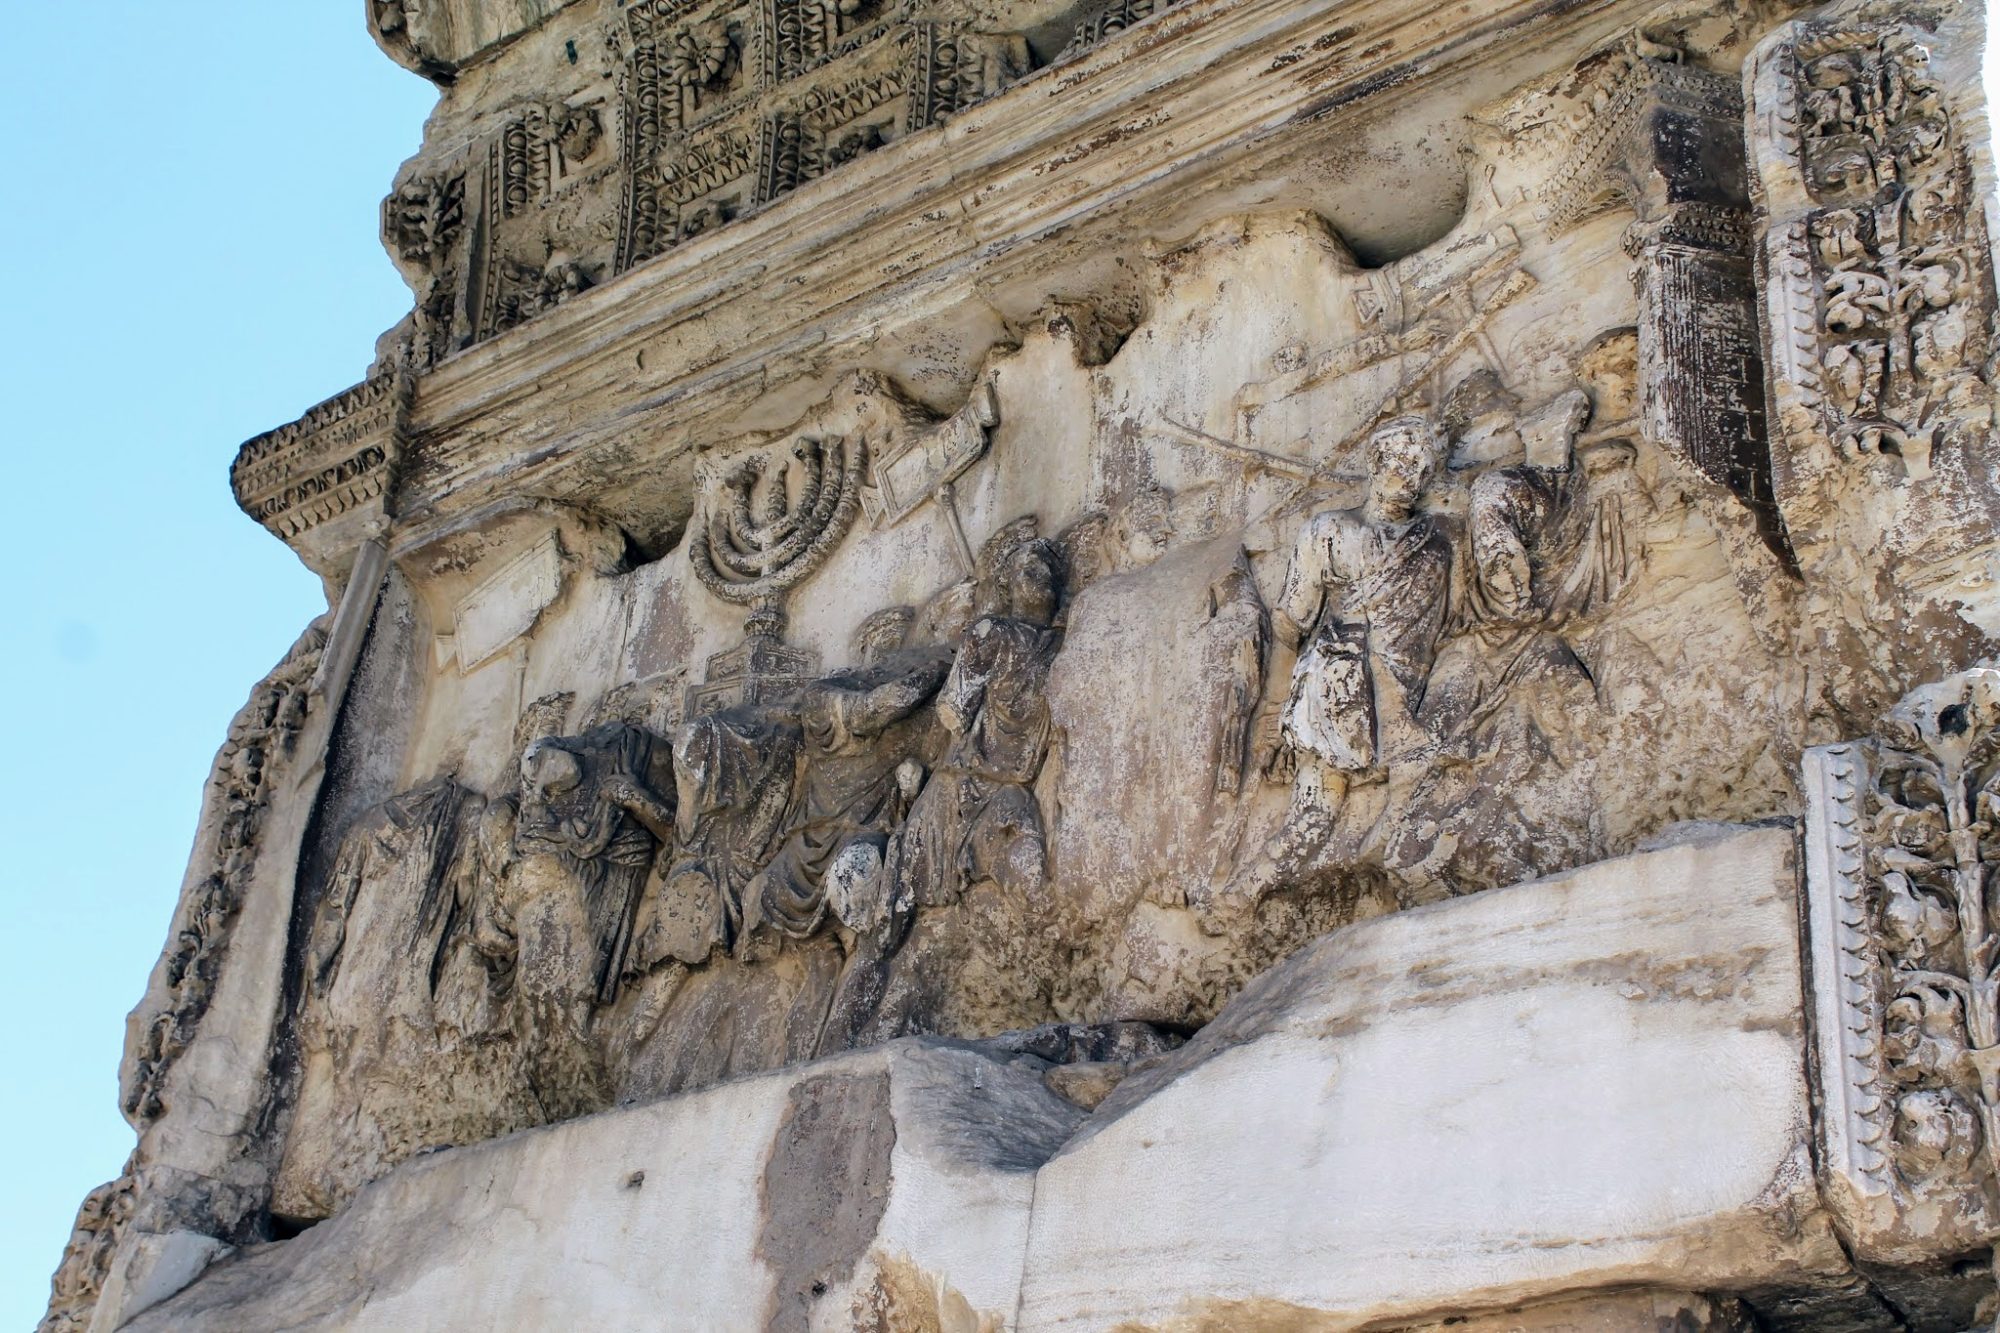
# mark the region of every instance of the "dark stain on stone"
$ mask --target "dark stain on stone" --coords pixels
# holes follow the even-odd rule
[[[896,1134],[887,1071],[870,1075],[828,1075],[807,1079],[793,1087],[761,1180],[762,1226],[756,1253],[774,1274],[774,1294],[765,1325],[769,1333],[808,1333],[814,1300],[849,1279],[877,1233],[887,1203]]]

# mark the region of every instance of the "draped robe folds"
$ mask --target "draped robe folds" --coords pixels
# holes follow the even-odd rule
[[[791,830],[758,880],[745,909],[751,915],[750,930],[762,921],[794,940],[808,938],[822,927],[828,910],[825,877],[836,856],[858,842],[869,841],[880,850],[909,811],[898,770],[911,761],[926,768],[935,758],[935,722],[925,708],[947,673],[951,658],[938,652],[904,653],[874,668],[830,677],[807,687],[800,705],[802,742],[798,791],[787,824]]]
[[[678,795],[675,853],[648,893],[641,962],[671,960],[692,966],[705,962],[716,948],[730,948],[744,929],[744,894],[781,835],[793,801],[801,736],[797,724],[770,710],[745,705],[698,717],[681,727],[674,742],[674,769]]]
[[[1413,776],[1381,835],[1382,860],[1407,903],[1530,877],[1556,847],[1549,828],[1527,833],[1535,825],[1521,802],[1587,801],[1588,774],[1571,768],[1572,755],[1600,714],[1593,673],[1562,630],[1620,592],[1630,575],[1624,535],[1624,475],[1618,450],[1599,451],[1597,469],[1517,466],[1492,470],[1473,481],[1449,636],[1437,655],[1418,719],[1439,744],[1438,762]],[[1579,832],[1561,854],[1579,859],[1597,853]]]
[[[491,906],[477,848],[478,829],[496,806],[449,779],[437,779],[376,805],[342,837],[309,942],[300,1026],[301,1057],[296,1094],[297,1114],[324,1130],[288,1139],[274,1170],[273,1208],[291,1216],[323,1216],[338,1208],[359,1178],[422,1148],[508,1132],[524,1123],[507,1100],[515,1078],[502,1037],[508,1021],[503,997],[493,995],[487,967],[473,944],[474,924]]]
[[[1436,660],[1434,678],[1418,716],[1445,743],[1448,756],[1467,760],[1492,750],[1510,707],[1541,736],[1552,737],[1568,727],[1569,716],[1588,703],[1595,688],[1589,670],[1558,631],[1573,618],[1593,610],[1619,593],[1629,577],[1622,506],[1617,484],[1595,489],[1581,468],[1517,466],[1489,471],[1474,482],[1451,624],[1452,640]],[[1510,590],[1496,585],[1492,570],[1512,556],[1528,575],[1526,585]]]
[[[646,731],[614,722],[559,743],[577,761],[578,781],[569,790],[530,792],[522,801],[516,826],[514,1015],[529,1083],[547,1120],[563,1119],[607,1106],[613,1092],[603,1050],[591,1031],[595,1010],[616,1000],[645,883],[659,849],[658,839],[607,790],[615,783],[657,793],[665,781],[667,747]]]
[[[449,779],[438,779],[388,800],[365,815],[341,842],[311,943],[309,984],[320,1001],[308,1009],[308,1019],[333,1032],[378,1028],[385,1013],[425,1029],[433,1022],[432,1004],[460,922],[468,868],[461,858],[466,833],[484,806],[479,797]]]
[[[1315,514],[1301,529],[1276,609],[1296,626],[1311,628],[1296,664],[1282,723],[1289,744],[1339,772],[1357,773],[1375,769],[1417,741],[1414,714],[1421,703],[1447,614],[1453,562],[1452,545],[1440,517],[1423,513],[1401,524],[1376,524],[1354,509]]]
[[[565,745],[581,760],[582,779],[573,790],[523,802],[516,839],[521,856],[521,883],[515,917],[519,948],[515,986],[528,995],[588,1005],[610,1004],[617,995],[643,887],[659,850],[658,840],[633,814],[603,794],[606,784],[621,779],[655,792],[667,786],[666,746],[648,733],[624,724],[611,724],[588,732]]]
[[[939,714],[955,734],[942,762],[914,804],[901,844],[897,899],[910,905],[939,906],[955,902],[969,885],[991,877],[1015,892],[1037,887],[1046,870],[1043,830],[1031,787],[1046,756],[1053,727],[1046,682],[1061,640],[1060,632],[1028,620],[990,616],[973,625],[939,694]]]

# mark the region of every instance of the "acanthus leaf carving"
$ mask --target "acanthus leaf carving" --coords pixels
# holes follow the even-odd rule
[[[91,1191],[79,1208],[70,1238],[52,1280],[50,1306],[37,1328],[37,1333],[88,1333],[95,1305],[112,1270],[114,1255],[134,1211],[135,1183],[130,1162],[124,1175]]]
[[[226,957],[234,922],[254,868],[273,785],[289,762],[311,701],[310,687],[327,640],[326,626],[318,623],[306,632],[269,676],[259,683],[234,719],[211,772],[208,811],[212,827],[176,915],[172,939],[148,998],[128,1019],[128,1047],[121,1075],[121,1110],[141,1130],[163,1115],[168,1075],[178,1057],[187,1050],[207,1008]]]
[[[1814,953],[1819,1075],[1829,1114],[1823,1126],[1830,1182],[1865,1253],[1891,1261],[1960,1251],[2000,1238],[2000,982],[2000,938],[1988,902],[1989,883],[2000,849],[1991,832],[2000,804],[2000,671],[1981,666],[1912,692],[1885,718],[1879,738],[1818,748],[1807,754],[1809,933]]]
[[[1995,478],[1988,463],[1996,398],[1991,373],[1995,280],[1985,214],[1972,206],[1979,154],[1960,131],[1962,90],[1933,65],[1932,48],[1962,29],[1960,15],[1847,4],[1786,24],[1759,44],[1746,68],[1764,333],[1770,350],[1774,500],[1783,513],[1809,596],[1824,609],[1812,630],[1820,656],[1851,659],[1831,666],[1829,696],[1846,729],[1861,727],[1928,673],[1901,671],[1894,662],[1933,659],[1917,645],[1935,643],[1939,625],[1960,644],[1947,655],[1959,664],[1991,654],[1986,596]],[[1857,669],[1840,626],[1863,622],[1927,627],[1879,666]]]

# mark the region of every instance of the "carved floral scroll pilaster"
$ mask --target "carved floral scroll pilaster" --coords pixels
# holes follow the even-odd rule
[[[1808,581],[1841,604],[1838,621],[1881,623],[1910,642],[1943,626],[1968,641],[1960,661],[1981,655],[1990,577],[1991,514],[2000,481],[1992,466],[1994,273],[1977,165],[1985,158],[1963,134],[1959,77],[1934,63],[1931,48],[1950,51],[1973,16],[1960,6],[1929,15],[1848,4],[1782,28],[1759,47],[1746,71],[1766,339],[1771,364],[1774,490]],[[1836,683],[1842,699],[1905,688],[1903,679]]]
[[[129,1162],[126,1174],[93,1190],[82,1203],[58,1268],[52,1279],[50,1303],[36,1333],[85,1333],[90,1328],[95,1305],[110,1274],[113,1257],[133,1210],[135,1185]]]
[[[1764,240],[1772,331],[1785,365],[1777,387],[1782,426],[1795,448],[1818,444],[1849,460],[1875,454],[1897,458],[1910,481],[1928,480],[1938,433],[1991,403],[1983,376],[1992,265],[1970,199],[1969,169],[1945,89],[1931,67],[1926,34],[1908,25],[1828,22],[1796,26],[1763,52],[1751,75],[1762,146],[1759,181],[1769,224]]]
[[[1994,864],[2000,863],[2000,672],[1982,667],[1915,691],[1890,714],[1879,739],[1817,748],[1806,755],[1808,932],[1813,952],[1816,1060],[1823,1112],[1820,1129],[1828,1192],[1862,1258],[1904,1263],[1955,1256],[1993,1243],[2000,1225],[2000,926],[1988,897]]]
[[[212,768],[208,811],[211,831],[197,854],[200,859],[173,922],[173,933],[156,975],[156,986],[129,1021],[127,1060],[121,1076],[121,1109],[141,1132],[163,1114],[162,1096],[168,1071],[190,1044],[209,1004],[252,872],[278,765],[291,762],[309,704],[309,687],[328,641],[323,623],[311,627],[274,671],[256,687],[236,717]]]

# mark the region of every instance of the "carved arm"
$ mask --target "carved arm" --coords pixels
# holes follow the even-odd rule
[[[929,659],[903,675],[863,692],[850,696],[846,721],[848,730],[856,736],[869,737],[908,717],[937,695],[951,667],[949,659]]]
[[[671,844],[674,836],[675,810],[672,803],[657,796],[641,783],[627,775],[620,775],[606,782],[603,793],[605,798],[630,814],[650,833],[663,844]]]
[[[951,668],[938,697],[938,715],[948,730],[961,736],[968,731],[983,704],[991,668],[995,639],[992,622],[983,620],[973,627]]]

